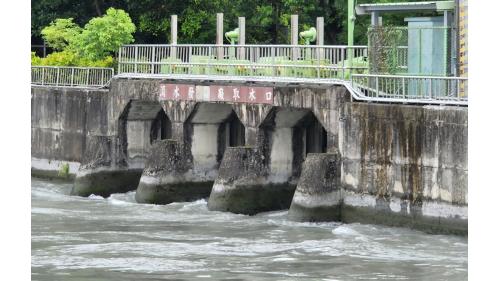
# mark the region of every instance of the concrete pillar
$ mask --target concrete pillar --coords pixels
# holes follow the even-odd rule
[[[317,33],[316,44],[318,46],[323,46],[324,44],[324,18],[322,17],[317,17],[316,22],[316,29]],[[324,49],[320,48],[317,48],[317,58],[320,59],[324,58]]]
[[[168,204],[174,202],[193,201],[198,199],[205,198],[209,195],[213,184],[213,180],[207,181],[198,175],[193,174],[192,162],[190,162],[186,147],[183,143],[173,140],[161,140],[153,143],[149,158],[141,177],[136,193],[135,198],[138,203],[161,204]]]
[[[291,45],[298,45],[298,15],[291,15]],[[294,48],[292,51],[292,59],[295,60],[298,58],[298,49]]]
[[[170,44],[172,45],[176,45],[177,43],[177,15],[171,15],[171,33]],[[175,58],[177,53],[177,49],[176,47],[172,47],[171,52],[171,57]]]
[[[174,45],[177,44],[177,15],[171,15],[171,38],[170,44]]]
[[[289,207],[293,194],[294,186],[287,184],[278,184],[269,182],[266,178],[267,170],[264,157],[260,148],[244,146],[246,147],[228,147],[219,170],[219,174],[212,189],[208,202],[208,206],[209,210],[222,211],[252,215],[261,212],[275,210],[285,209]]]
[[[223,13],[217,13],[216,32],[216,45],[222,45],[223,43],[224,34],[223,27]],[[218,59],[222,59],[224,55],[224,51],[222,47],[218,47],[217,50],[217,57]]]
[[[239,45],[240,45],[244,46],[246,44],[245,37],[245,17],[239,17],[238,19],[239,37]],[[245,50],[244,48],[240,48],[238,53],[238,57],[240,60],[244,60],[245,58]]]
[[[371,25],[374,26],[378,26],[379,24],[379,12],[375,12],[377,11],[371,13]]]
[[[141,177],[142,167],[130,167],[116,164],[127,160],[114,155],[121,155],[119,141],[116,137],[100,136],[88,136],[84,155],[84,159],[75,177],[75,182],[70,194],[85,197],[93,194],[107,197],[114,193],[122,193],[135,190]]]
[[[288,213],[289,218],[296,221],[340,221],[341,217],[340,214],[342,198],[340,179],[340,173],[341,159],[339,153],[311,153],[307,155],[299,181]]]
[[[324,45],[324,18],[322,17],[317,17],[316,22],[316,30],[317,32],[316,45],[320,46]]]

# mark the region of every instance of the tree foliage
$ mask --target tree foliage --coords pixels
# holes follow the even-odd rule
[[[109,66],[113,64],[111,55],[118,50],[120,46],[134,41],[133,34],[136,29],[129,16],[125,11],[119,9],[109,8],[104,16],[91,19],[82,29],[74,23],[72,18],[64,19],[56,19],[48,26],[42,29],[41,33],[48,45],[58,52],[53,53],[42,59],[32,55],[32,64],[35,65],[41,64],[46,65],[75,66]]]
[[[125,11],[119,9],[109,8],[104,16],[91,19],[85,26],[80,34],[74,38],[72,42],[76,51],[84,57],[94,60],[99,60],[104,58],[112,53],[117,51],[121,45],[130,43],[134,41],[132,34],[135,32],[136,28],[129,16]]]
[[[136,24],[137,30],[134,36],[137,43],[168,43],[170,31],[170,15],[174,14],[178,15],[179,24],[178,39],[179,43],[215,43],[216,13],[220,12],[224,13],[224,30],[228,31],[237,27],[238,17],[242,16],[246,17],[246,43],[251,44],[263,43],[285,44],[290,42],[289,23],[291,14],[299,14],[299,24],[301,30],[315,25],[316,17],[324,17],[325,25],[325,44],[347,44],[347,0],[183,0],[105,0],[82,1],[72,0],[38,0],[32,2],[32,35],[34,39],[40,36],[40,30],[56,18],[74,18],[76,23],[82,26],[93,17],[101,16],[100,12],[112,7],[125,10],[130,13],[131,20]],[[357,16],[354,38],[355,44],[366,44],[367,39],[366,34],[370,20],[370,16]],[[384,14],[384,25],[403,25],[404,14]],[[358,0],[356,4],[394,2],[393,0]],[[398,0],[398,2],[406,2],[415,0]]]
[[[51,46],[54,50],[61,51],[67,47],[81,32],[81,28],[73,22],[73,18],[66,19],[57,19],[53,21],[50,25],[44,28],[41,32],[42,36],[49,46]]]

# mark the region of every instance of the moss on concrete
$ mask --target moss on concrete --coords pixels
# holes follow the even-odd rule
[[[208,204],[208,209],[214,211],[227,211],[241,214],[254,215],[260,212],[288,209],[290,206],[296,186],[288,184],[275,184],[255,185],[250,184],[246,185],[235,185],[234,187],[230,187],[226,190],[221,192],[211,192]]]
[[[49,180],[55,180],[67,182],[71,182],[75,179],[76,175],[74,174],[69,173],[65,175],[64,176],[59,174],[59,171],[51,170],[43,170],[32,168],[31,169],[31,176],[38,178]]]
[[[122,193],[134,190],[137,188],[142,173],[142,169],[132,169],[128,170],[108,170],[92,172],[82,176],[77,176],[72,190],[70,194],[85,197],[93,194],[107,197],[114,193]]]
[[[213,185],[213,181],[209,181],[207,182],[186,182],[163,184],[159,185],[151,184],[147,184],[143,182],[140,182],[136,193],[135,198],[138,203],[159,204],[168,204],[174,202],[180,202],[193,201],[204,198],[207,198],[210,194]]]
[[[341,210],[341,221],[347,223],[356,223],[374,224],[399,227],[406,227],[422,231],[433,234],[445,234],[468,235],[468,229],[467,222],[457,219],[445,219],[441,218],[425,217],[421,215],[416,211],[411,215],[400,213],[391,212],[390,210],[379,208],[352,206],[342,205]]]
[[[340,211],[340,205],[330,206],[306,207],[296,203],[292,203],[288,213],[288,217],[290,220],[302,222],[319,222],[340,221],[341,216]]]

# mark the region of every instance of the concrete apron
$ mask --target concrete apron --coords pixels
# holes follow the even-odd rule
[[[174,202],[192,201],[208,197],[212,188],[217,173],[217,169],[212,169],[204,170],[194,164],[190,157],[186,156],[186,152],[183,145],[180,142],[172,140],[161,140],[153,143],[150,154],[147,159],[145,168],[140,178],[135,198],[138,203],[161,204],[168,204]]]
[[[79,162],[63,161],[37,158],[31,157],[31,176],[44,179],[52,180],[73,181],[75,178],[80,164]],[[68,165],[68,172],[64,174],[63,169],[64,165]]]
[[[79,171],[76,176],[73,188],[72,187],[71,195],[83,196],[86,197],[92,195],[92,194],[107,197],[114,193],[123,193],[135,190],[137,187],[143,169],[118,168],[100,167],[95,169]]]
[[[303,166],[303,170],[288,214],[289,219],[297,221],[309,222],[330,221],[339,221],[347,223],[355,222],[408,227],[432,233],[467,235],[468,231],[467,206],[427,200],[414,202],[398,198],[394,196],[386,197],[362,193],[342,188],[340,181],[340,157],[336,154],[323,153],[325,154],[308,154]]]
[[[212,189],[208,202],[208,209],[214,211],[227,211],[235,213],[253,215],[260,212],[285,209],[289,208],[296,185],[288,182],[273,182],[268,176],[268,168],[265,164],[263,155],[257,148],[251,147],[230,147],[226,149],[219,171],[219,174]]]

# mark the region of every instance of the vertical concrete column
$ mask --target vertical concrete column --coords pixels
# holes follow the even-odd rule
[[[223,43],[223,13],[217,13],[216,32],[216,45],[222,45]],[[222,59],[224,54],[223,53],[223,49],[222,47],[218,47],[217,50],[217,57],[218,59]]]
[[[317,33],[316,44],[318,46],[323,46],[324,44],[324,18],[322,17],[317,17],[316,22],[316,29]],[[317,48],[317,58],[321,60],[324,56],[324,49],[320,48]]]
[[[174,45],[175,44],[177,44],[177,15],[171,15],[171,41],[170,43]]]
[[[171,36],[170,41],[171,45],[176,45],[177,43],[177,15],[171,15]],[[171,57],[176,57],[176,47],[172,47],[171,52]]]
[[[371,25],[374,26],[378,26],[379,24],[379,13],[377,12],[372,12],[371,15]]]
[[[298,15],[291,15],[291,45],[298,45]],[[297,48],[293,48],[292,55],[292,59],[295,60],[298,58],[298,50]]]
[[[239,45],[243,46],[246,44],[245,39],[245,17],[239,17],[238,19],[239,37]],[[243,60],[245,59],[245,48],[244,49],[243,47],[239,49],[238,59]]]
[[[320,46],[323,45],[324,45],[324,18],[322,17],[317,17],[316,22],[316,29],[317,33],[316,44]]]

